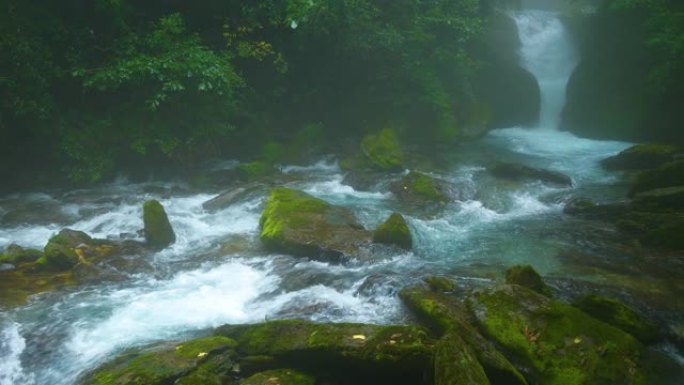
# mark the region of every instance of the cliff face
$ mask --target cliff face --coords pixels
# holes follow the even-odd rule
[[[569,81],[567,89],[567,102],[563,113],[561,127],[581,136],[596,138],[642,141],[669,141],[684,142],[684,134],[679,130],[681,120],[678,102],[684,94],[684,77],[675,71],[669,74],[667,80],[659,79],[665,59],[653,45],[653,25],[651,15],[638,8],[621,10],[603,8],[595,14],[566,20],[573,32],[579,47],[582,59]]]

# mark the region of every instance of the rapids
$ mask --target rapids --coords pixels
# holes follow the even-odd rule
[[[599,201],[620,199],[626,191],[617,174],[602,169],[597,162],[626,148],[630,143],[588,140],[555,130],[563,103],[564,87],[577,59],[560,20],[551,12],[529,11],[514,13],[523,40],[522,62],[539,80],[543,93],[541,127],[498,129],[477,142],[458,146],[433,175],[467,186],[475,192],[473,200],[451,203],[443,211],[404,210],[388,191],[389,182],[401,175],[383,177],[370,192],[358,191],[342,183],[343,174],[333,158],[307,166],[282,166],[279,182],[352,209],[367,228],[374,228],[396,209],[404,212],[414,237],[413,252],[382,252],[370,260],[352,260],[336,265],[267,253],[258,242],[258,221],[269,188],[257,188],[227,208],[209,213],[201,205],[221,191],[196,192],[181,181],[130,183],[124,178],[108,185],[73,191],[49,191],[0,197],[0,248],[13,243],[41,249],[52,234],[65,227],[81,230],[97,238],[132,236],[142,227],[142,202],[155,197],[165,206],[178,238],[173,246],[151,256],[150,267],[127,275],[125,280],[98,283],[34,296],[29,304],[0,312],[0,385],[68,385],[84,372],[127,348],[163,340],[185,339],[221,324],[257,322],[273,318],[300,318],[318,321],[392,323],[406,322],[406,315],[396,295],[399,289],[428,275],[449,275],[466,287],[490,284],[511,264],[532,263],[552,285],[571,291],[576,287],[607,287],[668,318],[682,309],[663,304],[673,293],[665,290],[655,293],[641,287],[658,279],[646,274],[636,277],[620,269],[622,258],[587,268],[585,262],[559,258],[559,251],[578,248],[589,255],[611,250],[611,230],[589,222],[562,216],[563,203],[573,195],[587,196]],[[554,187],[536,183],[513,184],[492,179],[484,170],[492,159],[512,161],[563,172],[573,178],[573,187]],[[237,163],[227,161],[213,167],[233,168]]]

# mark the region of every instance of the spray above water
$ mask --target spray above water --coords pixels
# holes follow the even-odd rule
[[[539,127],[550,129],[557,129],[560,122],[560,115],[565,103],[565,90],[569,79],[578,62],[577,55],[568,32],[556,13],[547,11],[533,10],[527,10],[511,14],[518,28],[522,46],[520,53],[521,65],[535,76],[539,83],[541,94],[541,103]]]

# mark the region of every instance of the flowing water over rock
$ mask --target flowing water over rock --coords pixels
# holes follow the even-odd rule
[[[440,211],[405,208],[389,193],[388,185],[403,174],[387,175],[369,192],[358,191],[342,183],[343,174],[333,159],[308,166],[285,166],[278,183],[297,188],[329,202],[351,208],[366,228],[374,228],[395,211],[403,212],[415,239],[413,251],[380,250],[375,258],[332,264],[267,253],[258,240],[258,220],[270,188],[264,186],[252,189],[225,209],[208,212],[201,205],[221,191],[193,192],[182,181],[132,184],[123,179],[101,188],[16,195],[0,198],[0,248],[12,243],[41,248],[50,236],[65,227],[81,230],[95,237],[135,237],[142,224],[142,202],[157,198],[165,207],[178,239],[172,247],[148,256],[144,268],[123,272],[124,280],[96,283],[34,296],[28,304],[0,312],[0,384],[72,384],[79,374],[126,348],[161,340],[183,339],[222,324],[254,322],[272,318],[302,318],[316,321],[392,323],[404,323],[406,315],[396,295],[398,290],[429,275],[450,275],[466,287],[485,285],[502,278],[503,269],[514,264],[530,263],[546,276],[551,285],[570,292],[575,287],[608,287],[667,317],[683,310],[667,300],[683,291],[663,285],[646,270],[638,276],[619,270],[625,259],[608,260],[611,255],[625,256],[610,242],[615,232],[602,225],[562,215],[563,202],[577,194],[600,201],[620,199],[626,193],[618,174],[602,169],[597,162],[626,148],[628,143],[587,140],[554,130],[562,102],[562,91],[575,56],[557,43],[568,44],[558,19],[547,13],[527,12],[515,15],[522,32],[525,64],[540,80],[545,93],[541,129],[513,128],[494,131],[480,141],[456,147],[443,168],[432,170],[433,175],[473,190],[475,199],[450,203]],[[518,183],[496,180],[485,169],[494,158],[559,171],[572,177],[573,187],[560,187],[532,181]],[[587,261],[559,257],[568,248],[594,255],[598,264],[587,266]]]

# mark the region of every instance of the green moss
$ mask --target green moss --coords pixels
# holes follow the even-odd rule
[[[684,233],[684,214],[680,213],[664,213],[632,211],[625,214],[615,223],[618,229],[625,233],[634,237],[644,244],[660,248],[680,250],[684,248],[684,238],[680,235]]]
[[[624,304],[616,300],[596,295],[589,294],[581,297],[574,301],[573,305],[579,308],[591,316],[616,327],[634,336],[641,341],[645,343],[652,343],[658,340],[659,336],[659,332],[657,326],[645,319],[632,309]]]
[[[639,193],[660,188],[678,186],[684,186],[684,160],[679,160],[677,161],[667,163],[657,168],[639,173],[636,178],[628,194],[631,198],[632,197]]]
[[[380,131],[374,135],[368,135],[363,138],[360,147],[363,154],[373,167],[382,170],[397,170],[403,168],[404,164],[404,155],[398,139],[394,130],[388,128]]]
[[[255,374],[246,379],[241,382],[242,385],[314,385],[316,381],[314,377],[304,373],[289,369],[279,369]]]
[[[270,141],[263,144],[260,151],[261,155],[261,159],[266,163],[274,164],[272,163],[283,161],[287,155],[287,151],[284,145],[275,141]]]
[[[432,276],[424,278],[424,282],[429,286],[430,290],[438,293],[442,292],[453,292],[456,288],[454,281],[448,278],[444,277]]]
[[[242,173],[243,179],[250,181],[254,181],[271,175],[275,173],[275,169],[272,164],[266,161],[254,161],[249,163],[241,163],[237,168],[240,173]]]
[[[443,337],[436,346],[435,351],[435,362],[434,385],[440,385],[468,384],[471,385],[489,385],[490,383],[472,348],[457,334],[452,333]]]
[[[539,274],[535,271],[533,267],[529,265],[517,265],[510,268],[506,271],[506,283],[519,285],[525,287],[543,295],[550,297],[551,295],[551,289],[544,283]]]
[[[188,341],[169,349],[144,353],[131,353],[121,356],[90,373],[82,383],[88,385],[127,385],[131,384],[148,385],[161,385],[172,384],[177,379],[198,367],[199,363],[209,360],[213,355],[233,348],[237,343],[229,338],[215,336]]]
[[[398,213],[392,213],[390,217],[373,232],[373,241],[377,243],[392,244],[405,249],[412,249],[412,237],[408,226],[403,216]]]
[[[176,237],[163,206],[156,200],[149,200],[144,203],[143,208],[143,215],[145,238],[149,246],[158,249],[162,249],[175,242]]]
[[[679,147],[667,144],[652,144],[639,144],[631,147],[619,153],[618,155],[605,159],[602,163],[606,168],[617,170],[646,169],[657,167],[672,160],[676,154],[683,150]]]
[[[419,172],[412,171],[399,181],[392,185],[392,192],[401,199],[407,201],[418,200],[432,202],[445,203],[449,201],[449,197],[444,193],[442,188],[438,181],[429,176]]]
[[[34,262],[43,256],[43,253],[39,250],[32,249],[28,248],[24,248],[16,244],[12,244],[8,246],[3,254],[0,254],[0,264],[6,263],[16,265],[22,263],[27,263]]]
[[[593,318],[575,308],[550,299],[521,286],[507,285],[502,287],[478,292],[473,297],[473,310],[483,331],[509,352],[510,356],[529,370],[533,379],[540,383],[551,385],[615,384],[619,383],[642,384],[644,379],[638,367],[638,361],[643,347],[634,338],[620,330]]]
[[[80,259],[76,249],[81,244],[93,244],[93,239],[83,232],[66,229],[56,235],[50,238],[43,251],[43,256],[36,261],[38,267],[46,270],[57,271],[62,271],[67,270],[73,267],[78,263]]]
[[[344,208],[331,205],[324,201],[297,190],[285,188],[277,188],[272,191],[260,218],[260,239],[268,247],[276,251],[301,256],[324,259],[334,259],[343,254],[352,254],[356,252],[359,246],[370,241],[370,233],[364,230],[362,226],[357,223],[352,213]]]
[[[214,355],[204,362],[196,369],[176,381],[173,385],[222,385],[226,383],[232,383],[233,377],[235,373],[233,373],[233,362],[229,354],[223,354],[219,355]]]
[[[527,385],[526,381],[517,369],[488,341],[470,324],[466,309],[452,297],[418,286],[403,289],[399,294],[403,302],[416,317],[422,323],[431,329],[436,335],[441,336],[452,334],[462,338],[468,346],[472,348],[475,355],[484,369],[487,376],[492,383]]]
[[[337,324],[316,324],[300,321],[284,320],[252,325],[228,326],[217,329],[217,334],[234,338],[239,342],[238,353],[249,356],[271,356],[277,361],[301,370],[316,372],[344,372],[345,368],[364,372],[369,375],[390,376],[403,373],[411,378],[419,378],[422,373],[429,368],[432,356],[433,341],[422,328],[411,326],[385,326],[343,323]]]

